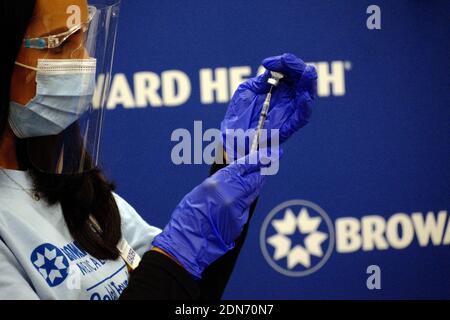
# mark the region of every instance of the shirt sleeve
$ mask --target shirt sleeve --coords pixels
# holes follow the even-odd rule
[[[0,300],[39,300],[39,298],[28,281],[26,279],[24,275],[25,273],[21,266],[13,254],[0,237],[0,289]]]
[[[122,220],[122,231],[123,237],[128,243],[141,257],[152,248],[152,243],[155,236],[161,232],[161,229],[150,225],[141,217],[131,205],[118,195],[114,193],[114,195]]]

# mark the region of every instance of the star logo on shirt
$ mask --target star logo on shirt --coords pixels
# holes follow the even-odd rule
[[[69,263],[66,257],[59,248],[49,243],[45,243],[37,247],[32,253],[30,259],[32,263],[36,269],[46,281],[50,287],[54,287],[58,285],[63,282],[66,278],[68,274]]]
[[[303,276],[315,272],[324,264],[331,254],[334,244],[334,231],[333,226],[329,218],[323,210],[315,204],[301,200],[292,200],[278,206],[271,211],[264,222],[261,232],[261,246],[264,256],[270,265],[279,272],[289,276]]]

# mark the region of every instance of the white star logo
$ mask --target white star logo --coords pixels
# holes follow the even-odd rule
[[[327,234],[317,230],[322,220],[322,217],[311,217],[304,206],[297,217],[290,208],[286,209],[284,218],[280,220],[273,220],[272,225],[278,233],[267,239],[267,242],[275,248],[273,259],[278,260],[287,257],[287,263],[288,269],[292,269],[299,264],[307,268],[311,268],[311,255],[321,258],[323,255],[321,244],[328,238]],[[301,234],[306,235],[304,242],[304,247],[298,243],[293,246],[292,241],[288,236],[293,234],[298,230]]]
[[[334,230],[333,225],[327,214],[318,206],[311,202],[303,200],[291,200],[283,203],[272,209],[264,221],[261,229],[260,242],[263,254],[267,262],[277,271],[285,275],[292,276],[304,276],[312,273],[321,268],[331,255],[334,245]],[[275,234],[267,234],[270,226],[275,230]],[[298,266],[302,266],[304,270],[298,270]],[[270,246],[273,250],[269,251]]]
[[[37,253],[37,259],[33,262],[34,264],[45,279],[49,279],[51,283],[55,283],[54,282],[56,278],[62,278],[63,276],[60,271],[61,270],[66,268],[64,261],[62,256],[57,256],[57,253],[55,249],[51,250],[45,248],[44,253],[45,254]]]

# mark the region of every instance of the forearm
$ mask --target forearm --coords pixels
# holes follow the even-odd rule
[[[120,298],[121,299],[196,299],[217,300],[221,298],[228,282],[240,251],[242,247],[248,231],[248,221],[244,226],[242,232],[235,242],[235,247],[212,263],[204,270],[201,280],[196,281],[192,275],[172,256],[163,250],[155,248],[144,255],[138,268],[131,273],[128,286]],[[214,164],[211,168],[210,175],[225,167],[225,164]],[[253,213],[256,205],[256,199],[252,204],[249,211],[249,221]]]
[[[245,241],[248,232],[249,224],[255,210],[257,202],[257,198],[252,204],[249,211],[249,217],[248,221],[245,225],[241,234],[235,241],[235,247],[213,263],[208,267],[205,270],[199,284],[200,288],[201,299],[208,300],[217,300],[221,299],[235,266],[237,259]],[[227,166],[225,164],[215,164],[210,167],[210,175]]]

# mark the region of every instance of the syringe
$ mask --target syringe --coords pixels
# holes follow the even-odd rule
[[[271,77],[266,81],[271,85],[271,86],[269,91],[263,104],[255,135],[253,139],[251,148],[251,152],[257,151],[262,128],[263,128],[269,109],[272,92],[273,88],[277,86],[279,82],[284,76],[283,74],[277,72],[271,71],[270,72]]]

